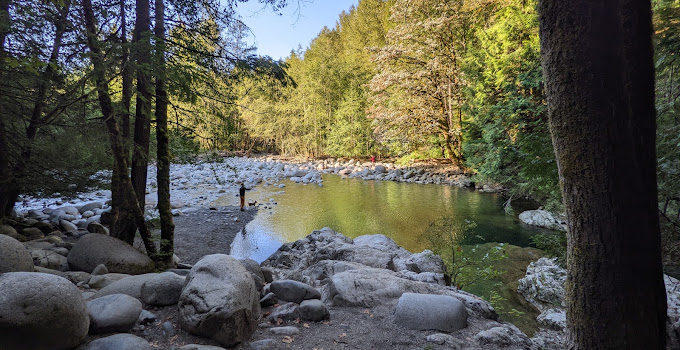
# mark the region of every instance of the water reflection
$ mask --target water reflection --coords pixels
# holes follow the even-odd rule
[[[411,251],[420,251],[427,248],[428,242],[424,234],[432,222],[444,217],[452,217],[455,221],[472,220],[478,225],[463,238],[461,244],[472,244],[488,242],[505,242],[520,246],[528,246],[534,231],[518,224],[516,218],[505,214],[502,209],[502,200],[498,195],[481,193],[444,185],[426,185],[353,179],[344,179],[334,175],[325,175],[323,186],[295,184],[286,180],[286,188],[260,187],[247,194],[248,198],[265,204],[272,209],[261,207],[254,220],[247,225],[246,232],[235,239],[231,253],[251,257],[261,262],[277,249],[281,243],[300,239],[312,231],[326,226],[351,237],[367,234],[382,233],[392,238],[400,245]],[[237,198],[231,194],[217,200],[215,205],[236,205]]]

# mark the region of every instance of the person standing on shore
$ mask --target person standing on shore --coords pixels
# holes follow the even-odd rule
[[[239,188],[240,204],[240,210],[243,211],[244,211],[245,199],[245,193],[246,189],[243,183],[241,183],[241,187]]]

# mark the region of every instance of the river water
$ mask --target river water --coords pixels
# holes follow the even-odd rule
[[[336,175],[323,175],[323,186],[312,184],[303,185],[286,180],[284,189],[273,186],[260,187],[247,193],[247,201],[256,200],[261,206],[254,220],[246,226],[246,234],[238,235],[232,245],[231,255],[249,257],[261,262],[276,251],[282,243],[299,240],[318,228],[329,227],[350,237],[368,234],[382,233],[392,238],[400,245],[412,252],[418,252],[428,248],[427,232],[434,229],[433,224],[446,218],[447,222],[473,222],[477,224],[461,238],[460,244],[465,245],[490,242],[501,242],[523,247],[530,245],[530,239],[537,231],[520,224],[515,215],[507,215],[502,209],[503,199],[497,194],[485,193],[443,185],[430,185],[342,178]],[[237,205],[238,198],[231,194],[219,198],[213,205]]]

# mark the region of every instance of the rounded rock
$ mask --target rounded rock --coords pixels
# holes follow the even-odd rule
[[[154,265],[151,259],[147,256],[126,243],[110,236],[95,233],[91,233],[83,236],[79,239],[71,250],[68,256],[68,262],[72,269],[84,271],[91,271],[100,264],[104,264],[110,272],[133,274],[140,274],[153,271]]]
[[[164,272],[148,279],[141,287],[141,298],[144,303],[156,306],[165,306],[177,304],[185,282],[185,277],[183,277],[171,272]]]
[[[395,313],[395,323],[406,328],[418,330],[438,330],[448,332],[452,332],[467,327],[467,320],[468,316],[467,311],[463,303],[456,298],[450,296],[440,295],[408,293],[404,293],[400,298],[397,305]]]
[[[292,280],[278,280],[270,283],[270,290],[275,294],[278,299],[291,302],[300,303],[304,300],[313,299],[320,299],[321,295],[319,291],[312,287],[304,283]]]
[[[33,261],[31,255],[21,242],[9,236],[0,234],[0,273],[11,272],[29,272],[33,271]]]
[[[113,294],[92,300],[87,303],[87,308],[90,319],[90,334],[97,334],[115,332],[127,332],[135,325],[142,311],[142,303],[135,298],[124,294]]]
[[[131,334],[116,334],[114,335],[97,339],[87,344],[83,350],[151,350],[153,349],[149,343],[144,339]]]
[[[57,350],[74,348],[87,336],[89,323],[86,307],[80,291],[67,279],[54,275],[41,273],[23,272],[10,272],[0,275],[0,343],[3,349]]]
[[[299,308],[300,316],[304,320],[316,322],[322,321],[330,318],[330,314],[325,304],[320,301],[321,300],[313,299],[311,300],[306,300],[301,303]]]

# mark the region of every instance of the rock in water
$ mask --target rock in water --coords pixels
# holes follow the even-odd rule
[[[528,225],[540,227],[549,229],[554,230],[563,231],[567,231],[567,225],[565,221],[560,219],[559,217],[547,211],[543,210],[528,210],[530,211],[525,211],[519,214],[519,220],[524,223]]]
[[[231,347],[248,339],[255,330],[260,311],[259,296],[252,277],[239,261],[230,256],[222,254],[215,254],[204,257],[194,265],[187,277],[186,283],[179,300],[180,323],[182,328],[193,334],[209,337],[217,341],[224,346]]]
[[[0,275],[0,347],[4,350],[22,350],[26,349],[37,350],[52,350],[71,349],[77,346],[87,336],[89,321],[85,303],[79,290],[67,279],[54,275],[49,274],[26,272],[10,272]]]
[[[124,294],[113,294],[92,300],[87,303],[87,308],[90,319],[90,334],[97,334],[115,332],[127,332],[135,325],[142,311],[142,303],[135,298]]]
[[[406,328],[420,330],[437,330],[451,332],[467,327],[467,320],[468,316],[467,311],[463,303],[454,297],[442,295],[404,293],[400,298],[397,305],[395,313],[395,323]]]
[[[141,287],[141,299],[147,304],[157,306],[165,306],[177,304],[185,282],[185,277],[183,277],[171,272],[164,272],[148,279]]]
[[[151,350],[153,349],[149,343],[144,339],[131,334],[116,334],[114,335],[97,339],[91,342],[84,347],[84,350]]]
[[[22,243],[11,237],[6,235],[0,234],[0,273],[11,272],[32,272],[34,264],[31,255]]]
[[[270,288],[271,292],[273,292],[279,300],[289,301],[291,302],[300,303],[304,300],[313,299],[320,299],[321,295],[319,291],[309,285],[293,280],[278,280],[271,283]]]
[[[151,259],[131,246],[124,242],[112,237],[100,234],[93,233],[86,235],[79,239],[71,250],[68,256],[68,262],[72,269],[91,272],[98,264],[104,264],[107,268],[109,272],[132,274],[140,274],[153,271],[154,265]]]

